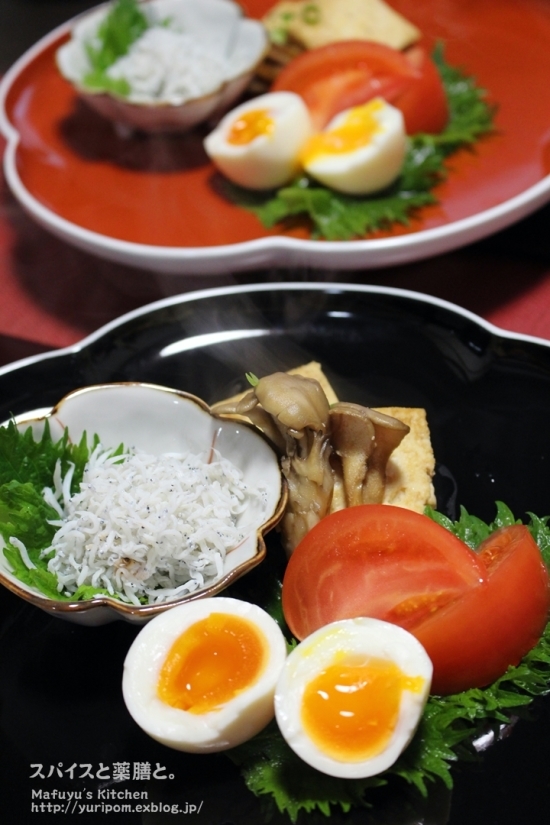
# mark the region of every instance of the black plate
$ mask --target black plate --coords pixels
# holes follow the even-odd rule
[[[389,289],[323,284],[282,284],[207,291],[158,302],[112,323],[74,348],[46,354],[0,370],[0,418],[55,404],[68,390],[102,381],[139,380],[182,388],[213,402],[245,388],[244,372],[263,374],[318,359],[341,398],[371,405],[425,406],[437,459],[436,487],[440,509],[454,518],[460,505],[484,519],[493,519],[495,499],[505,501],[519,518],[530,511],[542,516],[550,512],[550,344],[501,332],[460,309],[425,296]],[[189,757],[151,741],[131,720],[122,701],[120,684],[123,658],[138,629],[120,621],[100,628],[84,628],[53,619],[4,590],[0,594],[1,775],[0,782],[0,821],[17,825],[47,821],[97,822],[100,815],[117,825],[162,825],[193,817],[201,825],[261,825],[269,816],[246,788],[226,756]],[[453,794],[436,787],[427,802],[380,795],[373,810],[330,818],[333,823],[456,825],[547,825],[550,818],[550,702],[542,700],[533,710],[534,722],[520,721],[506,739],[488,750],[479,765],[457,765]],[[113,771],[142,771],[142,778],[113,782]],[[128,790],[148,797],[127,799],[110,795]],[[147,778],[148,765],[162,775]],[[68,793],[82,794],[69,803]],[[275,816],[272,823],[289,821]]]

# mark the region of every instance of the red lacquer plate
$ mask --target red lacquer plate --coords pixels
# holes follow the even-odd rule
[[[226,201],[219,191],[219,179],[202,148],[203,128],[182,136],[119,137],[110,123],[90,111],[56,70],[55,51],[68,37],[72,20],[38,42],[8,72],[0,85],[0,125],[8,143],[4,155],[5,176],[15,196],[36,221],[63,239],[98,256],[163,273],[213,274],[268,266],[367,269],[422,259],[470,243],[517,221],[550,199],[550,5],[544,0],[422,0],[393,0],[392,5],[421,28],[428,48],[441,39],[447,60],[472,74],[497,106],[496,133],[480,141],[473,151],[463,151],[450,158],[448,179],[436,191],[440,203],[420,210],[408,226],[354,241],[332,242],[311,239],[306,230],[267,231],[252,214]],[[268,0],[245,0],[242,4],[249,16],[260,17],[272,3]]]

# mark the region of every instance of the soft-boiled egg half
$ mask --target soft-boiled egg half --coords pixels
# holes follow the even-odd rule
[[[263,190],[279,187],[289,182],[302,170],[321,183],[337,191],[352,195],[368,195],[384,189],[396,179],[402,169],[407,146],[407,137],[402,112],[379,97],[342,112],[333,118],[324,131],[314,134],[310,114],[302,98],[293,92],[268,93],[245,102],[228,113],[204,140],[205,151],[219,170],[231,181],[245,188]]]
[[[301,759],[324,774],[343,778],[363,778],[381,773],[392,765],[410,742],[421,717],[431,686],[432,664],[422,645],[407,631],[395,625],[369,618],[358,618],[335,622],[314,632],[299,644],[288,656],[277,685],[275,696],[276,719],[282,734],[290,746]]]
[[[342,112],[332,119],[324,131],[311,137],[301,151],[300,158],[304,170],[312,177],[329,187],[344,193],[354,195],[367,195],[386,188],[396,179],[402,168],[406,151],[407,141],[403,115],[398,109],[385,102],[382,98],[375,98],[367,103]]]
[[[153,738],[170,747],[187,752],[215,752],[233,747],[252,737],[267,725],[274,715],[274,692],[287,652],[285,639],[277,623],[258,606],[239,600],[223,597],[213,597],[187,603],[168,610],[152,619],[138,634],[125,658],[123,678],[123,696],[129,712],[140,727]]]
[[[242,104],[228,113],[204,140],[205,151],[217,167],[228,179],[242,187],[259,190],[279,187],[290,181],[299,171],[299,156],[301,148],[312,133],[310,114],[302,98],[293,92],[274,92],[257,97]]]

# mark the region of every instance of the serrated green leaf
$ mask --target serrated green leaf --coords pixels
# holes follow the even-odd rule
[[[89,446],[86,431],[78,444],[71,443],[67,429],[58,441],[53,441],[47,418],[42,435],[36,440],[30,427],[22,431],[11,420],[6,427],[0,427],[0,535],[4,541],[3,554],[14,575],[22,582],[51,598],[66,600],[66,596],[59,591],[57,579],[47,568],[49,556],[44,556],[44,552],[50,545],[56,529],[49,521],[59,519],[58,513],[44,500],[42,492],[45,487],[52,487],[55,466],[60,461],[62,477],[66,475],[70,465],[74,466],[71,488],[72,493],[79,491],[85,467],[91,452],[99,443],[98,435],[94,435]],[[106,589],[88,587],[80,587],[71,600],[89,599],[98,594],[107,595]],[[13,536],[24,544],[30,561],[35,567],[29,568],[22,557],[20,550],[10,541]],[[113,454],[120,454],[125,450],[121,444]]]
[[[329,816],[334,806],[345,812],[354,807],[365,805],[364,795],[368,788],[380,787],[387,780],[374,777],[351,782],[322,774],[303,762],[289,747],[278,731],[276,723],[272,722],[265,730],[248,742],[228,752],[229,758],[240,767],[248,788],[258,796],[266,795],[271,797],[279,811],[287,814],[292,822],[296,822],[299,812],[317,810]]]

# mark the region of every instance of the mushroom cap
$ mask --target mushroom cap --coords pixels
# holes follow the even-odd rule
[[[320,384],[316,380],[297,375],[291,375],[281,372],[277,372],[260,379],[255,389],[256,397],[266,412],[274,416],[284,426],[299,433],[307,429],[319,432],[327,432],[330,407],[325,394]]]

